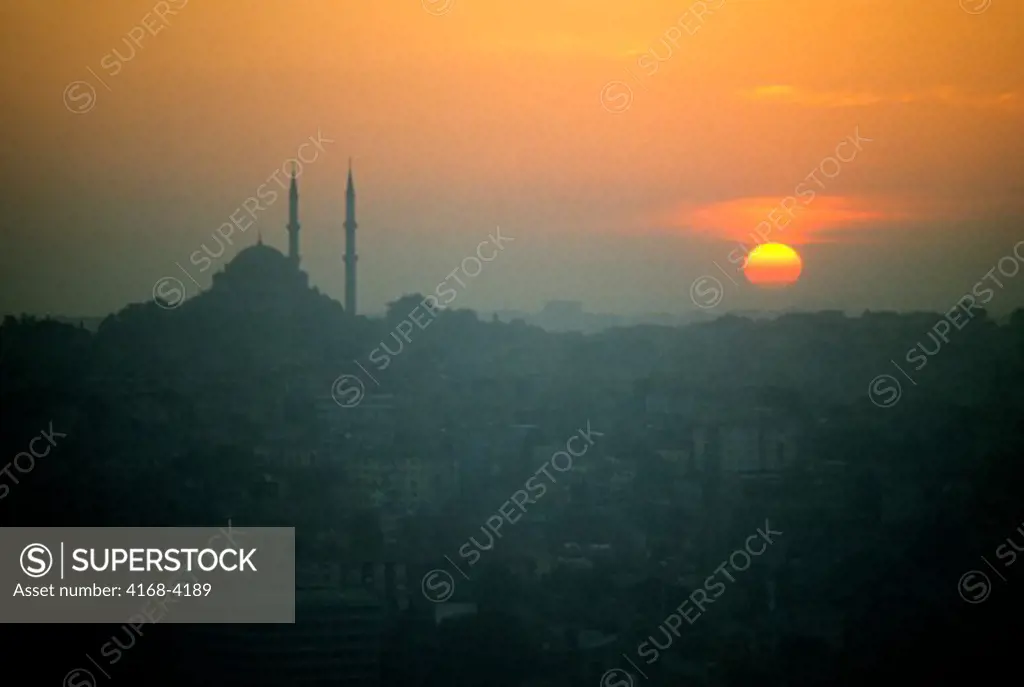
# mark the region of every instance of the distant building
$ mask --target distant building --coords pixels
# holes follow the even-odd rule
[[[405,567],[392,564],[365,564],[360,568],[345,568],[339,565],[303,565],[300,561],[296,568],[296,621],[294,625],[235,625],[213,626],[203,632],[208,650],[233,678],[231,685],[262,686],[294,685],[298,686],[343,685],[354,687],[378,687],[381,683],[381,663],[382,643],[390,612],[399,606],[399,596],[406,596]]]
[[[790,467],[798,460],[800,446],[804,432],[804,420],[797,409],[758,400],[756,390],[745,389],[716,396],[695,391],[647,390],[640,388],[646,424],[658,433],[656,450],[662,460],[676,464],[685,472],[714,470],[726,473],[775,473]]]
[[[384,605],[376,595],[363,589],[348,590],[332,589],[301,590],[296,591],[296,621],[294,625],[222,625],[203,631],[205,648],[224,671],[219,674],[232,675],[233,681],[218,683],[226,685],[267,686],[290,685],[311,687],[343,684],[354,687],[377,687],[380,683],[380,656],[385,617]]]
[[[261,235],[256,245],[243,249],[226,265],[224,270],[213,275],[213,285],[220,294],[230,296],[254,296],[274,304],[282,301],[291,288],[308,288],[308,276],[300,268],[300,231],[297,180],[293,169],[289,189],[288,232],[288,256],[284,255],[274,248],[263,244]],[[345,310],[352,315],[356,315],[356,270],[355,233],[357,225],[355,219],[355,192],[350,161],[346,191],[346,214],[344,225],[346,236],[346,245],[344,257],[345,279]]]
[[[540,315],[555,318],[559,317],[566,318],[578,318],[584,313],[582,301],[560,300],[547,301]]]
[[[355,234],[357,226],[355,216],[355,193],[350,158],[346,194],[346,218],[344,224],[346,238],[344,259],[345,269],[345,310],[352,315],[356,314],[357,301],[356,296],[356,265],[357,259],[355,239]]]

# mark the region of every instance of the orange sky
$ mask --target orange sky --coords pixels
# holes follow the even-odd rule
[[[404,292],[432,290],[497,225],[517,242],[465,291],[464,307],[536,307],[549,298],[582,298],[593,311],[687,310],[689,283],[726,255],[854,130],[871,139],[773,239],[800,246],[806,269],[792,304],[861,307],[943,307],[1024,235],[1024,1],[1000,0],[973,16],[955,0],[518,0],[446,0],[419,2],[167,0],[177,11],[111,75],[111,50],[129,55],[124,39],[145,21],[157,27],[151,0],[0,2],[8,144],[1,164],[6,198],[2,229],[0,310],[97,314],[149,297],[153,282],[183,262],[317,128],[334,141],[300,179],[303,258],[314,284],[340,299],[344,176],[349,155],[355,160],[359,207],[360,286],[363,311],[375,311]],[[265,240],[284,249],[286,206],[282,199],[258,220]],[[79,79],[96,89],[95,107],[77,115],[64,106],[65,87]],[[606,85],[619,81],[618,99],[608,108]],[[893,256],[913,249],[915,271]]]

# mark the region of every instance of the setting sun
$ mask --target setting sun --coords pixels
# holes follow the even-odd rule
[[[754,285],[766,287],[785,286],[796,282],[802,272],[802,261],[798,253],[792,248],[786,245],[778,243],[769,243],[757,246],[748,256],[744,269],[744,273],[749,282]]]

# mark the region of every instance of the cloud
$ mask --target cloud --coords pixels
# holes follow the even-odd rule
[[[985,94],[971,93],[951,87],[941,87],[928,90],[899,93],[883,93],[868,91],[828,91],[803,89],[789,85],[766,85],[740,91],[740,96],[748,100],[781,103],[813,108],[835,108],[864,107],[882,104],[927,104],[957,107],[1019,111],[1024,110],[1024,97],[1020,92],[1013,91],[996,94]]]
[[[918,216],[916,210],[888,200],[878,198],[846,196],[825,196],[819,194],[808,204],[797,202],[790,218],[780,206],[781,197],[743,197],[712,203],[677,207],[657,218],[654,224],[670,230],[685,230],[716,240],[749,242],[759,233],[771,235],[771,240],[796,245],[811,243],[830,242],[838,237],[834,232],[841,229],[859,232],[868,231],[894,223],[906,221]]]
[[[969,197],[917,195],[823,195],[819,193],[809,203],[795,202],[791,218],[786,214],[781,197],[759,196],[740,197],[717,202],[680,204],[646,218],[646,224],[661,231],[675,234],[684,233],[707,240],[737,242],[748,246],[770,240],[797,246],[813,244],[858,244],[888,242],[896,232],[902,236],[943,230],[947,226],[968,227],[973,224],[991,226],[1010,217],[1020,217],[1021,202],[981,203]]]

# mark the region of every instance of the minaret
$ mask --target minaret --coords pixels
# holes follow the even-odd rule
[[[291,178],[289,194],[289,218],[287,229],[289,236],[289,249],[288,253],[289,259],[297,265],[299,261],[299,235],[300,225],[298,219],[298,196],[295,166],[293,163],[291,174]]]
[[[350,157],[346,194],[346,215],[344,226],[346,235],[344,260],[345,270],[345,310],[352,315],[356,315],[356,266],[357,258],[355,244],[355,233],[357,226],[355,218],[355,193]]]

